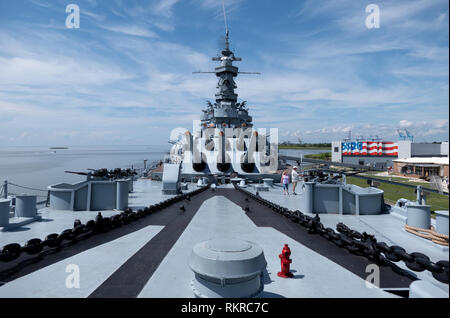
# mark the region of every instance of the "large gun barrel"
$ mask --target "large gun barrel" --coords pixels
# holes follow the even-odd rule
[[[105,178],[109,178],[109,173],[107,169],[106,168],[96,169],[89,168],[86,170],[92,171],[91,175],[95,177]]]
[[[86,176],[90,174],[90,173],[83,172],[67,171],[63,171],[66,173],[81,175],[82,175]]]
[[[129,169],[131,168],[126,169],[116,168],[108,171],[106,168],[96,169],[88,168],[88,172],[64,171],[67,173],[82,175],[86,176],[90,176],[98,178],[109,178],[118,179],[139,174],[133,169]]]

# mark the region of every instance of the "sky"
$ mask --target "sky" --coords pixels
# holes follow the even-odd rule
[[[210,58],[218,54],[225,31],[221,0],[14,0],[0,0],[0,145],[15,146],[126,145],[167,145],[171,130],[178,127],[192,130],[192,121],[199,118],[207,100],[213,100],[217,82],[215,74],[192,74],[193,70],[210,71],[217,65]],[[235,63],[241,71],[261,72],[261,75],[238,75],[237,80],[239,100],[246,100],[256,128],[278,128],[280,141],[326,142],[343,139],[351,131],[353,137],[379,136],[386,140],[398,140],[397,128],[407,128],[418,142],[447,141],[449,132],[449,0],[224,0],[233,51],[244,60]],[[380,28],[366,28],[366,6],[375,3],[380,9]],[[66,28],[66,7],[74,3],[80,8],[80,28]]]

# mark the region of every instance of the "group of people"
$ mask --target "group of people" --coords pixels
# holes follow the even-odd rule
[[[300,182],[301,178],[300,174],[298,172],[298,166],[293,166],[291,174],[291,178],[293,186],[292,193],[294,195],[298,195],[295,191],[298,182]],[[281,182],[283,186],[283,191],[284,195],[289,195],[289,186],[290,180],[287,169],[282,173]]]

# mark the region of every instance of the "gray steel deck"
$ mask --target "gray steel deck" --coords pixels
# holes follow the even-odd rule
[[[367,288],[364,280],[304,246],[272,228],[257,227],[245,214],[242,208],[222,196],[216,196],[204,202],[204,203],[191,222],[139,295],[139,297],[194,297],[190,287],[190,283],[194,276],[188,265],[188,260],[192,248],[196,243],[217,237],[232,237],[255,242],[262,247],[268,264],[265,279],[265,287],[262,297],[392,297],[395,296],[376,288]],[[284,279],[277,276],[280,266],[279,255],[284,244],[288,243],[292,252],[292,268],[296,276],[292,279]],[[345,284],[346,288],[342,288]]]
[[[409,233],[404,230],[405,221],[391,214],[373,215],[351,215],[329,214],[319,214],[320,219],[324,226],[336,229],[336,225],[341,222],[348,226],[348,227],[361,233],[364,232],[375,235],[378,241],[383,241],[390,245],[397,245],[403,247],[408,252],[419,252],[429,256],[432,261],[436,262],[440,260],[449,260],[448,248],[435,244],[430,241]],[[268,192],[258,192],[261,197],[277,204],[295,211],[299,208],[302,195],[284,195],[281,186],[275,185]],[[437,284],[448,291],[448,285],[442,284],[435,280],[428,271],[422,272],[411,272],[411,274],[417,277]],[[402,268],[409,271],[404,262],[398,262],[397,265]],[[253,187],[250,187],[246,190],[256,193]],[[290,190],[292,193],[292,186]]]
[[[99,211],[72,211],[54,210],[47,208],[42,208],[37,212],[42,218],[41,220],[7,232],[0,232],[0,247],[10,243],[18,243],[23,244],[28,240],[34,238],[39,238],[44,239],[45,236],[51,233],[59,233],[65,229],[73,227],[74,220],[78,219],[83,223],[95,218]],[[172,197],[174,195],[166,195],[161,193],[161,183],[145,179],[139,179],[134,182],[134,191],[129,194],[129,207],[134,210],[157,203]],[[116,214],[120,211],[112,210],[100,212],[105,217],[111,216]],[[196,188],[190,187],[190,190]]]
[[[240,206],[223,196],[208,192],[204,197],[209,199],[203,202],[197,211],[192,211],[193,217],[186,226],[178,227],[181,235],[169,248],[166,255],[147,281],[140,282],[138,297],[194,297],[189,285],[194,275],[187,265],[191,249],[198,242],[221,236],[235,237],[255,242],[263,248],[268,265],[265,277],[265,289],[263,297],[396,297],[378,288],[368,288],[362,278],[272,227],[259,227],[248,217]],[[152,249],[152,239],[156,238],[170,223],[159,221],[173,212],[163,210],[156,221],[148,222],[135,230],[93,247],[52,263],[11,281],[0,287],[0,297],[88,297],[103,289],[121,287],[108,282],[122,272],[125,272],[131,259],[140,253],[146,253],[145,247]],[[375,234],[377,238],[391,244],[403,246],[409,252],[418,251],[428,255],[434,261],[448,258],[448,252],[434,247],[429,242],[413,236],[403,230],[403,221],[390,215],[362,216],[322,214],[321,219],[325,226],[334,227],[339,221],[356,230]],[[0,232],[0,246],[13,242],[23,243],[32,238],[43,238],[50,233],[58,233],[67,228],[72,228],[74,219],[79,219],[84,222],[94,218],[97,212],[72,212],[43,209],[39,211],[43,219],[12,232]],[[130,207],[136,209],[156,203],[170,197],[161,193],[161,183],[145,179],[138,179],[134,185],[134,192],[129,195]],[[295,279],[282,279],[276,275],[280,267],[278,255],[286,242],[292,250],[292,269],[295,275]],[[267,192],[260,192],[261,196],[283,206],[295,210],[301,196],[283,196],[281,188],[275,188]],[[80,269],[80,288],[66,288],[65,282],[69,274],[65,271],[68,264],[77,264]],[[417,273],[418,278],[438,282],[427,273]],[[115,215],[118,211],[102,211],[103,216]],[[230,184],[222,187],[232,192]],[[194,190],[197,186],[191,185],[189,191]],[[126,275],[118,280],[124,282]]]

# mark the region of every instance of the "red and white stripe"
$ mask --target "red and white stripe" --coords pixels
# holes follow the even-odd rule
[[[381,156],[383,153],[382,147],[383,143],[382,142],[378,142],[377,147],[377,155]]]
[[[371,155],[377,155],[377,142],[368,142],[368,154]]]
[[[367,149],[367,142],[363,142],[362,144],[362,148],[361,155],[366,155],[368,154]]]
[[[393,142],[384,142],[383,145],[382,149],[383,155],[396,156],[398,156],[398,144]]]
[[[398,156],[398,144],[394,142],[388,142],[366,141],[362,141],[362,149],[355,148],[353,150],[346,147],[345,152],[343,149],[343,155],[352,155],[385,156]]]

